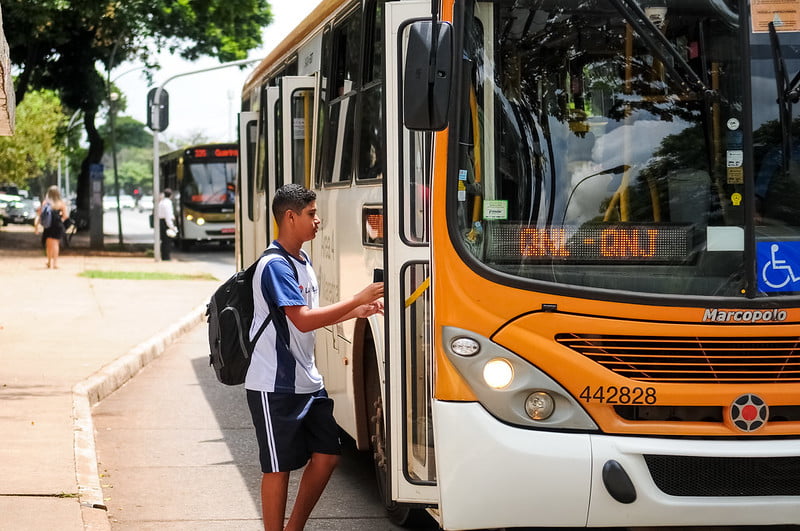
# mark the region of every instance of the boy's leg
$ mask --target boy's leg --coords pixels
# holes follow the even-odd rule
[[[261,493],[263,520],[265,531],[282,531],[283,529],[288,490],[289,472],[275,472],[262,474]]]
[[[313,509],[321,495],[339,461],[339,456],[335,455],[319,453],[313,453],[303,473],[292,512],[286,527],[284,531],[302,531]]]

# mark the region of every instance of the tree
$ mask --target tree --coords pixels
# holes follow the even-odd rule
[[[107,94],[107,84],[96,66],[101,63],[105,68],[105,78],[116,65],[128,60],[139,60],[147,64],[156,51],[167,50],[190,60],[203,56],[217,57],[221,62],[245,58],[248,51],[261,45],[261,29],[272,21],[268,0],[36,0],[3,0],[3,15],[6,27],[13,28],[8,37],[12,63],[20,70],[15,89],[17,102],[21,102],[30,89],[45,88],[57,91],[68,108],[83,111],[85,129],[89,144],[87,155],[82,164],[77,189],[77,208],[88,211],[90,195],[89,169],[91,164],[100,162],[104,149],[103,139],[95,125],[96,115]]]
[[[67,124],[59,98],[53,91],[35,91],[29,93],[26,99],[16,107],[16,131],[13,137],[0,137],[0,175],[4,183],[25,187],[28,180],[40,177],[45,171],[55,169],[62,152],[59,130]]]

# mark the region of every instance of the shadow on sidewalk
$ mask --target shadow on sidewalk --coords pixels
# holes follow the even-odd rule
[[[192,361],[198,382],[215,416],[233,460],[245,481],[256,506],[261,507],[260,490],[261,473],[258,458],[258,448],[249,410],[246,401],[246,393],[243,386],[227,386],[218,382],[206,358],[199,358]],[[353,488],[345,489],[337,488],[337,484],[358,486],[356,490],[361,492],[370,491],[375,495],[374,504],[381,504],[376,493],[371,453],[358,451],[353,440],[342,432],[342,458],[327,488],[340,494]],[[291,474],[287,514],[290,512],[301,473],[300,469]]]

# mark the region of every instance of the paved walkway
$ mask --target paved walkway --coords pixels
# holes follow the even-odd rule
[[[115,280],[86,278],[80,275],[89,270],[163,272],[186,274],[204,274],[199,264],[176,261],[157,263],[150,257],[119,253],[100,253],[88,250],[88,238],[78,236],[59,261],[60,269],[46,269],[45,257],[29,227],[0,227],[0,432],[0,531],[110,529],[97,473],[90,407],[132,377],[144,364],[160,354],[177,337],[202,321],[205,303],[220,280]]]

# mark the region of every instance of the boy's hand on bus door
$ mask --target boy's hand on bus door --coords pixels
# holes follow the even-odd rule
[[[384,293],[384,282],[374,282],[366,287],[360,292],[356,294],[355,298],[361,305],[366,304],[370,304],[383,297]]]
[[[378,314],[383,315],[383,309],[384,305],[382,300],[376,300],[374,302],[362,305],[356,308],[353,313],[353,317],[358,318],[367,318],[373,315]]]

